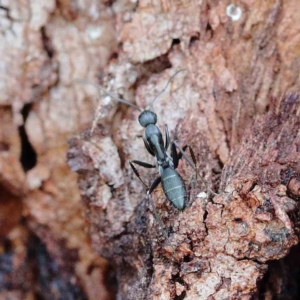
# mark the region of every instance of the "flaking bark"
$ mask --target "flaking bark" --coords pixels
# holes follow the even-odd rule
[[[293,222],[298,209],[299,190],[294,188],[299,180],[299,99],[298,95],[290,94],[283,98],[271,107],[269,112],[257,119],[254,125],[246,131],[240,145],[234,151],[231,158],[223,168],[220,183],[211,173],[209,178],[219,187],[217,196],[210,195],[195,179],[189,184],[190,198],[187,208],[182,212],[178,212],[165,200],[160,189],[154,195],[159,213],[169,234],[168,239],[164,238],[151,210],[151,206],[142,197],[131,218],[124,222],[125,213],[128,208],[125,197],[129,197],[124,190],[117,189],[113,195],[114,211],[110,211],[109,202],[102,212],[90,208],[88,215],[102,214],[97,221],[97,227],[91,234],[98,239],[97,247],[113,264],[120,282],[118,293],[119,299],[170,299],[180,295],[186,299],[206,299],[212,296],[218,299],[250,299],[257,291],[257,282],[262,279],[267,269],[266,262],[284,257],[298,241],[297,230]],[[82,151],[93,138],[89,137],[75,138],[71,143],[69,159],[71,167],[76,161],[76,168],[80,175],[80,187],[82,191],[92,191],[88,187],[95,181],[100,182],[101,174],[95,170],[88,155]],[[190,142],[197,154],[198,161],[204,161],[213,169],[213,160],[209,158],[209,151],[203,142],[205,136],[192,125],[192,120],[181,123],[178,135],[180,139]],[[179,169],[186,179],[193,173],[186,164]],[[90,205],[92,195],[83,192],[83,199]],[[122,211],[122,219],[115,220],[116,210]],[[121,221],[125,225],[121,230],[118,225]],[[200,171],[205,170],[205,165],[200,164]],[[196,146],[201,144],[201,154]],[[81,163],[77,164],[80,157]]]
[[[170,205],[159,187],[153,196],[158,212],[169,235],[165,240],[152,212],[151,205],[146,202],[145,191],[128,166],[128,159],[139,159],[152,162],[139,137],[144,132],[137,122],[138,112],[130,110],[126,113],[119,111],[115,119],[106,111],[110,104],[100,103],[97,111],[103,114],[95,116],[93,131],[71,141],[69,165],[80,174],[79,186],[88,209],[87,217],[91,220],[91,235],[94,247],[113,264],[119,284],[118,299],[249,299],[259,295],[263,297],[270,291],[258,290],[258,284],[267,272],[267,262],[285,256],[298,241],[297,230],[293,222],[293,214],[297,212],[297,203],[290,187],[298,171],[299,115],[297,111],[298,99],[296,94],[281,95],[289,85],[289,90],[298,89],[300,80],[286,76],[289,71],[287,59],[283,65],[277,58],[286,56],[288,49],[295,49],[296,44],[291,41],[282,46],[279,36],[288,32],[281,29],[292,26],[292,2],[283,6],[278,1],[264,7],[259,3],[240,7],[243,13],[240,22],[234,23],[226,14],[226,7],[224,3],[199,5],[192,1],[187,5],[153,6],[141,2],[132,15],[132,19],[123,28],[122,18],[118,23],[124,50],[107,68],[110,77],[104,77],[100,83],[110,91],[134,102],[141,107],[146,107],[177,69],[187,69],[172,81],[170,87],[153,108],[159,117],[158,123],[162,129],[166,122],[181,145],[190,144],[196,153],[200,173],[209,187],[219,194],[214,198],[201,181],[195,181],[195,172],[184,162],[178,167],[188,186],[190,195],[188,207],[181,214]],[[158,21],[163,15],[165,20],[176,18],[167,32],[162,33],[161,21],[152,25],[158,30],[148,31],[147,18],[151,15]],[[168,66],[168,61],[173,65],[171,69],[152,76],[152,65]],[[150,184],[157,175],[141,170],[141,174]],[[115,168],[109,169],[110,164],[119,164],[122,175]],[[171,37],[180,39],[180,45],[174,43],[171,48]],[[291,152],[291,157],[283,162],[279,159]],[[182,20],[189,14],[199,17],[197,23],[193,17]],[[121,161],[112,158],[118,153]],[[185,28],[184,34],[176,29]],[[283,15],[291,16],[289,22]],[[103,195],[99,202],[99,194]],[[112,141],[117,147],[111,146]]]
[[[79,299],[109,299],[108,287],[113,288],[118,299],[239,299],[283,297],[287,299],[298,299],[297,276],[290,276],[298,265],[297,246],[287,255],[292,246],[298,244],[299,228],[299,102],[297,93],[300,89],[299,68],[299,22],[297,1],[244,1],[231,10],[225,1],[97,1],[45,1],[2,1],[0,6],[3,43],[0,50],[2,61],[0,106],[0,184],[1,198],[0,297],[18,299],[37,297],[69,297]],[[141,137],[143,130],[137,122],[138,112],[121,105],[97,92],[92,86],[80,83],[79,78],[100,84],[116,96],[120,96],[145,108],[179,68],[186,70],[176,76],[165,93],[158,99],[154,106],[160,128],[168,124],[172,137],[181,145],[190,144],[196,153],[198,171],[207,184],[195,176],[195,172],[183,160],[178,169],[188,187],[189,197],[187,208],[182,212],[177,211],[165,198],[160,187],[152,195],[168,236],[165,240],[145,195],[145,190],[129,168],[128,160],[135,159],[154,162],[145,150]],[[70,171],[65,160],[67,148],[66,140],[72,136],[67,163],[79,174],[78,189],[75,174]],[[150,184],[158,173],[141,170],[141,175]],[[209,193],[207,186],[219,195]],[[108,270],[105,256],[111,265]]]

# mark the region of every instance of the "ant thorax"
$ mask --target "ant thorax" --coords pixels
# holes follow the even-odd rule
[[[174,165],[173,160],[169,154],[167,153],[165,153],[166,155],[165,159],[161,161],[157,160],[157,163],[159,170],[160,175],[162,175],[163,170],[167,168],[169,168],[174,169]]]

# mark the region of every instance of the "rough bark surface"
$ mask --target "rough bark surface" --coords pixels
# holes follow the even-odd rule
[[[0,4],[1,27],[0,118],[0,255],[0,298],[19,299],[42,297],[52,299],[109,299],[112,285],[116,279],[115,292],[117,299],[273,299],[297,299],[300,269],[297,246],[288,254],[292,246],[299,242],[299,162],[300,144],[299,121],[300,59],[299,55],[300,33],[298,1],[263,1],[253,0],[237,1],[233,7],[229,2],[188,0],[184,1],[151,0],[15,1],[2,0]],[[206,184],[199,178],[186,162],[182,161],[178,170],[183,177],[189,192],[189,201],[186,209],[181,213],[169,204],[159,186],[153,194],[153,199],[169,238],[164,237],[154,216],[152,206],[146,200],[144,188],[129,168],[129,159],[139,159],[153,164],[153,159],[146,151],[142,140],[143,128],[137,123],[138,112],[102,95],[91,85],[82,83],[77,79],[85,79],[99,84],[113,94],[129,100],[141,107],[146,107],[164,87],[169,79],[179,69],[186,70],[177,75],[154,105],[160,128],[168,123],[172,138],[177,138],[180,145],[190,144],[196,155],[198,170]],[[141,176],[150,184],[157,175],[155,171],[139,169]],[[68,165],[79,174],[72,173],[66,163],[67,139],[73,135],[68,153]],[[219,195],[214,195],[207,190],[207,186]]]
[[[186,1],[180,3],[141,1],[132,11],[120,12],[117,19],[117,35],[124,46],[107,68],[108,75],[99,82],[115,95],[120,95],[146,108],[178,68],[187,70],[176,76],[154,107],[161,129],[166,122],[181,145],[190,144],[195,151],[200,172],[209,187],[219,194],[213,198],[201,181],[195,182],[193,170],[184,162],[178,167],[189,189],[190,195],[189,206],[181,213],[170,205],[159,187],[154,193],[153,198],[169,237],[165,239],[154,217],[150,204],[146,202],[145,191],[130,169],[127,161],[134,159],[152,162],[140,138],[143,132],[137,121],[138,113],[132,109],[115,111],[113,101],[107,97],[99,104],[92,129],[72,140],[69,155],[69,166],[79,173],[79,186],[88,209],[93,246],[114,265],[118,282],[118,299],[249,299],[255,297],[269,297],[273,292],[266,287],[257,289],[267,271],[267,262],[284,257],[298,241],[297,213],[299,160],[299,102],[297,94],[281,94],[299,90],[299,60],[297,48],[300,39],[294,13],[296,2],[271,1],[263,4],[259,1],[241,2],[232,12],[224,2],[211,2]],[[142,176],[150,183],[157,174],[141,170]],[[234,22],[240,10],[240,19]]]
[[[84,215],[84,208],[77,185],[77,175],[71,172],[66,162],[67,139],[75,133],[84,129],[90,124],[93,114],[93,108],[96,104],[96,91],[93,98],[88,98],[84,90],[78,91],[73,83],[76,78],[86,78],[97,73],[99,68],[105,65],[115,44],[111,10],[105,4],[98,1],[82,1],[77,3],[73,1],[4,1],[0,2],[1,62],[0,85],[0,208],[0,299],[9,299],[109,299],[109,294],[104,281],[107,262],[92,249],[88,235],[88,227]],[[97,56],[97,65],[91,62]]]

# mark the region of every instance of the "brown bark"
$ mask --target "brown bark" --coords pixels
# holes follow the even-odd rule
[[[128,159],[151,160],[138,136],[144,132],[137,122],[138,112],[130,110],[125,113],[121,110],[113,117],[108,104],[99,103],[92,132],[73,139],[69,156],[69,165],[80,174],[79,184],[91,224],[91,235],[94,247],[112,263],[116,271],[119,285],[118,294],[119,299],[249,299],[253,297],[267,297],[273,292],[264,287],[258,290],[258,285],[266,273],[268,261],[283,258],[298,241],[297,212],[299,160],[299,101],[297,95],[289,94],[282,98],[282,92],[299,90],[299,77],[294,64],[299,58],[296,52],[299,36],[295,32],[298,25],[294,18],[295,2],[255,2],[240,4],[241,18],[235,23],[226,13],[226,3],[210,2],[199,4],[195,1],[177,3],[161,2],[155,4],[142,1],[131,15],[130,21],[124,24],[126,13],[119,15],[117,26],[123,49],[107,68],[111,76],[102,80],[101,84],[111,91],[137,103],[141,107],[146,107],[177,69],[186,69],[172,81],[168,90],[155,105],[161,128],[165,122],[177,134],[180,145],[190,144],[196,153],[199,170],[209,186],[219,193],[216,197],[209,196],[202,182],[188,182],[194,172],[184,163],[178,168],[190,189],[190,203],[182,213],[171,207],[159,187],[154,194],[154,200],[165,227],[169,230],[168,238],[164,239],[140,183],[128,167]],[[142,176],[150,183],[155,174],[141,170]],[[158,64],[159,73],[151,76]],[[127,92],[136,91],[134,98]]]
[[[124,299],[172,299],[180,295],[186,299],[205,299],[212,297],[219,299],[248,299],[257,292],[257,283],[261,280],[267,269],[266,262],[284,257],[298,241],[296,217],[293,212],[297,215],[299,194],[297,186],[299,181],[299,97],[292,94],[283,99],[264,116],[257,120],[255,126],[247,130],[240,146],[234,152],[231,159],[224,166],[217,196],[213,198],[207,198],[207,193],[203,193],[204,186],[190,187],[190,201],[188,207],[181,213],[172,208],[159,190],[155,195],[156,204],[166,228],[170,230],[168,240],[164,239],[158,225],[144,200],[138,204],[131,218],[127,222],[123,220],[130,209],[130,199],[125,191],[115,190],[111,199],[105,205],[97,199],[97,193],[104,191],[101,182],[106,173],[93,169],[98,158],[97,170],[105,167],[100,161],[101,154],[101,146],[107,137],[97,140],[101,133],[96,131],[94,136],[73,139],[69,156],[70,166],[75,166],[80,175],[80,189],[87,192],[82,195],[89,207],[89,215],[92,222],[92,237],[94,244],[105,257],[109,257],[115,268],[119,279],[119,298]],[[179,138],[189,142],[197,152],[198,161],[213,165],[213,159],[209,159],[201,133],[190,119],[182,124]],[[182,166],[181,173],[188,179],[192,172],[188,170],[189,166]],[[203,163],[199,167],[206,176],[203,170],[208,169]],[[112,163],[113,156],[109,156],[108,163]],[[211,173],[210,178],[217,180]],[[127,184],[120,187],[125,189]],[[119,228],[121,222],[124,227]]]
[[[297,291],[286,292],[288,285],[297,286],[297,276],[288,277],[298,264],[297,248],[288,256],[291,246],[298,244],[299,156],[299,43],[298,1],[238,1],[235,8],[222,1],[187,1],[143,0],[138,2],[126,1],[46,1],[2,1],[0,7],[3,35],[1,85],[0,107],[1,123],[0,136],[1,242],[0,271],[4,276],[0,280],[1,296],[16,299],[35,296],[104,299],[109,297],[106,257],[117,278],[117,299],[239,299],[283,297],[297,300]],[[137,122],[138,112],[99,94],[91,85],[79,83],[78,78],[100,84],[113,94],[124,98],[144,108],[148,106],[178,68],[186,70],[177,75],[154,106],[160,128],[168,124],[173,139],[176,135],[180,145],[190,144],[196,154],[198,170],[206,183],[195,179],[195,172],[183,160],[178,169],[188,186],[189,200],[186,210],[180,212],[170,205],[159,186],[152,195],[168,236],[166,240],[154,217],[152,207],[146,200],[144,188],[129,168],[128,160],[137,159],[153,163],[153,158],[146,152],[142,139],[143,129]],[[149,183],[157,176],[157,172],[140,169],[141,176]],[[65,161],[68,139],[73,135],[68,154],[68,164],[78,175],[78,190],[75,174],[70,171]],[[206,185],[219,194],[215,196],[208,192]],[[270,262],[280,259],[282,263]]]
[[[90,72],[95,75],[99,67],[104,66],[115,44],[110,9],[103,3],[94,2],[93,6],[87,8],[87,1],[81,5],[67,1],[0,1],[1,23],[1,46],[0,147],[0,283],[0,299],[34,299],[40,297],[47,299],[109,299],[109,294],[104,283],[107,264],[105,260],[97,255],[91,247],[88,235],[88,228],[84,215],[84,209],[77,186],[77,175],[71,172],[66,162],[67,138],[89,126],[93,114],[92,109],[96,102],[96,97],[88,98],[84,91],[76,92],[76,86],[72,85],[75,78],[87,78]],[[92,57],[98,56],[97,65],[92,63]],[[96,36],[100,27],[103,31],[102,37]]]

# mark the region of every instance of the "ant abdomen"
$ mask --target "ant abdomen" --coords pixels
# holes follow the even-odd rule
[[[166,196],[172,203],[177,209],[182,210],[185,208],[187,195],[186,188],[183,180],[179,173],[174,169],[172,168],[164,168],[161,175],[162,180],[162,184],[163,190]]]

